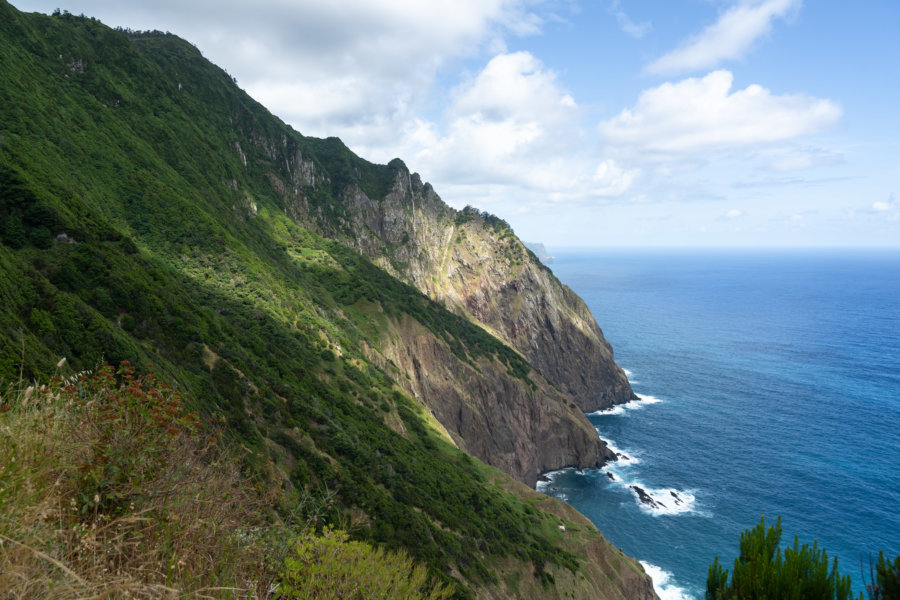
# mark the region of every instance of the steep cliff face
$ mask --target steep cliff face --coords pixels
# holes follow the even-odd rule
[[[482,358],[472,365],[455,358],[447,346],[414,321],[405,318],[402,323],[392,322],[375,350],[369,350],[370,357],[387,369],[393,367],[400,370],[396,379],[405,390],[428,407],[458,447],[534,488],[539,473],[566,465],[582,467],[599,467],[608,460],[615,460],[613,453],[598,441],[596,432],[583,415],[569,404],[565,395],[550,386],[544,378],[533,372],[528,380],[511,376],[504,365],[493,359]]]
[[[623,370],[614,362],[613,351],[584,302],[562,283],[526,248],[503,220],[472,210],[457,211],[445,204],[431,187],[399,161],[392,162],[393,184],[384,198],[373,199],[356,184],[342,190],[341,203],[347,208],[338,228],[308,201],[310,191],[325,182],[315,178],[315,165],[299,156],[292,172],[304,175],[293,178],[290,186],[280,181],[276,184],[297,219],[369,256],[375,263],[460,314],[464,314],[522,353],[552,384],[572,398],[582,411],[588,412],[606,408],[635,398]]]
[[[364,178],[358,170],[350,169],[350,183],[340,186],[314,159],[305,157],[300,150],[288,152],[284,163],[271,153],[272,144],[253,143],[257,150],[265,152],[271,164],[285,164],[280,172],[267,168],[267,177],[293,220],[356,249],[381,267],[462,316],[477,323],[522,354],[544,376],[532,372],[529,380],[510,376],[504,365],[482,360],[475,366],[456,359],[445,345],[406,322],[390,326],[371,354],[399,369],[397,382],[432,411],[461,449],[533,486],[539,473],[568,466],[596,467],[613,458],[583,413],[631,398],[627,380],[612,360],[612,353],[586,307],[526,250],[508,227],[492,229],[479,213],[454,211],[400,161],[392,161],[382,200],[374,200],[352,181]],[[338,204],[321,203],[323,189],[338,189]]]

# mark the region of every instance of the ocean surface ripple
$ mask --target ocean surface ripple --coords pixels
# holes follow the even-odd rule
[[[760,516],[783,519],[784,543],[799,535],[800,543],[818,541],[862,590],[859,562],[880,549],[893,557],[900,549],[900,411],[900,251],[728,251],[613,250],[581,252],[555,252],[554,274],[585,299],[615,350],[641,400],[587,416],[620,459],[599,471],[559,470],[538,486],[541,491],[564,499],[589,517],[612,542],[642,561],[663,599],[702,598],[708,566],[717,555],[728,566],[737,554],[740,532],[757,524]]]

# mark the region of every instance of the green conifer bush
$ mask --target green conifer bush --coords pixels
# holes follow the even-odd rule
[[[830,568],[827,553],[814,542],[812,546],[806,544],[800,545],[796,536],[792,547],[782,550],[779,546],[782,532],[780,516],[774,526],[766,528],[764,517],[754,529],[742,532],[740,544],[740,557],[736,559],[729,581],[729,571],[720,565],[717,557],[709,568],[706,596],[707,600],[794,599],[849,600],[852,596],[850,576],[842,576],[838,573],[836,557]]]

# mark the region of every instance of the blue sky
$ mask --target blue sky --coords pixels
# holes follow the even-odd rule
[[[167,30],[185,37],[238,79],[243,88],[304,135],[336,135],[366,159],[381,163],[399,155],[453,206],[475,205],[507,219],[522,238],[555,246],[900,246],[900,2],[893,0],[409,0],[256,1],[220,0],[13,0],[20,10],[50,12],[56,7],[97,17],[113,26]]]

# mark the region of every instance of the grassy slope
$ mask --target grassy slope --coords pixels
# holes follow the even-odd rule
[[[427,426],[418,405],[398,392],[389,377],[364,359],[359,343],[380,336],[372,311],[412,316],[465,360],[496,360],[521,377],[530,369],[516,353],[340,245],[306,231],[288,220],[267,180],[244,169],[238,148],[247,135],[284,136],[286,146],[313,156],[335,187],[352,177],[374,195],[390,183],[393,168],[373,166],[353,156],[338,140],[313,140],[293,132],[235,87],[229,76],[204,60],[196,49],[172,35],[124,36],[90,19],[22,14],[0,1],[0,378],[47,377],[61,355],[74,370],[92,368],[100,358],[155,364],[156,373],[179,388],[201,413],[222,415],[231,440],[250,449],[246,466],[258,468],[272,458],[292,488],[327,487],[338,492],[340,501],[328,518],[346,521],[352,514],[355,535],[394,548],[404,548],[443,578],[457,572],[466,583],[459,593],[501,580],[496,569],[510,554],[519,556],[526,571],[552,564],[574,569],[580,561],[557,545],[541,524],[552,519],[516,495],[501,491],[475,462],[446,443]],[[309,199],[324,214],[340,214],[341,206],[325,188]],[[55,241],[62,232],[76,242]]]

